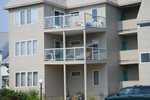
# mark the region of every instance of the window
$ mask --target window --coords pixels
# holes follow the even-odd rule
[[[32,54],[32,41],[27,41],[27,54],[30,55]]]
[[[20,86],[20,73],[16,73],[16,86],[15,84],[16,87]]]
[[[71,41],[70,44],[72,46],[76,46],[81,44],[79,40],[74,40],[76,41]]]
[[[36,54],[37,52],[37,40],[33,40],[33,54]]]
[[[150,62],[150,53],[142,53],[141,56],[141,61],[142,63],[146,62]]]
[[[15,86],[17,87],[22,86],[20,87],[29,86],[37,86],[38,84],[38,72],[34,71],[36,72],[17,72],[15,75]]]
[[[25,24],[25,11],[21,11],[20,13],[20,17],[21,23],[20,22],[21,25]]]
[[[28,75],[28,86],[32,86],[32,72],[28,72],[27,77]]]
[[[25,86],[26,84],[26,79],[25,72],[21,72],[21,86]]]
[[[92,9],[92,19],[95,21],[97,21],[97,9],[95,8],[96,9]]]
[[[37,72],[33,72],[33,86],[37,86],[38,84],[38,73]]]
[[[99,78],[100,78],[99,75],[100,77],[99,71],[93,71],[93,84],[96,85],[100,85],[100,81]]]
[[[20,51],[19,53],[20,49],[19,51],[20,44],[21,43],[17,42],[15,44],[15,55],[18,56],[20,55]]]
[[[148,23],[144,23],[140,24],[139,23],[140,27],[146,27],[150,26],[150,25],[149,21]]]
[[[25,41],[22,41],[21,44],[21,55],[25,55],[25,47],[26,49],[25,45]]]
[[[37,40],[26,40],[28,41],[23,41],[15,42],[15,55],[18,56],[22,56],[36,54],[37,52]]]
[[[79,16],[79,12],[72,12],[69,14],[73,14],[75,16]]]
[[[74,77],[80,77],[81,72],[79,71],[73,71],[72,73],[71,71],[71,76]]]
[[[27,10],[27,24],[31,24],[31,9],[29,10]]]
[[[37,10],[35,7],[34,9],[30,9],[18,11],[15,12],[15,24],[18,25],[30,24],[35,23],[37,22],[38,14],[37,15]]]

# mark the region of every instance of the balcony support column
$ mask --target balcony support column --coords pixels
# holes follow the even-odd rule
[[[64,100],[67,100],[67,90],[66,77],[66,65],[64,63],[63,67],[64,77]]]
[[[84,61],[86,61],[86,30],[84,28],[83,33],[83,37],[84,49]]]
[[[65,62],[66,58],[66,40],[65,31],[63,31],[63,59]]]
[[[84,88],[85,100],[87,100],[87,64],[85,62],[84,67]]]

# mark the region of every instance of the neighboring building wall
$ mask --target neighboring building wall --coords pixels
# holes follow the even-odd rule
[[[9,40],[10,48],[9,46],[10,56],[10,88],[15,89],[31,89],[31,87],[23,87],[19,88],[15,87],[15,74],[16,72],[25,71],[38,71],[38,79],[43,79],[44,82],[44,64],[43,65],[44,57],[44,20],[44,6],[41,4],[38,5],[34,5],[20,8],[14,9],[9,10],[9,34]],[[38,14],[38,19],[37,23],[33,24],[17,26],[13,26],[15,25],[15,11],[24,9],[28,9],[30,8],[37,8]],[[29,39],[33,39],[37,40],[38,44],[37,49],[37,54],[35,55],[23,56],[19,56],[15,57],[15,49],[14,47],[15,41],[27,40],[31,40]],[[35,88],[39,89],[39,86],[35,87]],[[43,89],[44,91],[44,88]]]
[[[138,48],[139,54],[140,56],[141,52],[148,52],[149,54],[150,50],[150,26],[146,26],[144,27],[139,27],[138,30]],[[138,24],[145,23],[146,23],[150,22],[150,10],[148,10],[150,3],[150,1],[148,0],[143,0],[141,4],[141,6],[139,12],[137,22],[138,20]],[[149,62],[147,63],[140,63],[139,65],[139,76],[140,84],[143,85],[149,85],[150,83],[150,70],[149,66],[150,68],[150,64]],[[139,62],[141,61],[141,57],[139,60]]]

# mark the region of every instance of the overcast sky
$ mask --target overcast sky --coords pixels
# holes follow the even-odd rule
[[[7,11],[3,9],[4,5],[9,1],[7,0],[0,0],[0,32],[8,32],[8,12]]]

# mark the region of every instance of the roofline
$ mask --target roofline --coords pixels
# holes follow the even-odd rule
[[[114,0],[114,2],[110,0],[106,0],[98,1],[90,3],[77,5],[71,6],[67,6],[67,4],[63,4],[65,5],[56,3],[49,1],[45,0],[41,0],[39,1],[35,1],[28,3],[21,4],[17,5],[7,6],[8,5],[4,6],[5,11],[6,10],[9,10],[10,9],[22,7],[27,6],[38,4],[39,4],[43,3],[52,5],[60,7],[60,8],[69,9],[81,7],[88,6],[96,4],[103,4],[104,3],[112,5],[118,7],[124,6],[132,4],[140,3],[142,0],[140,0],[128,3],[122,4],[118,4],[120,3],[116,1],[116,3]]]
[[[7,5],[3,7],[6,11],[7,10],[20,7],[32,5],[37,4],[44,3],[44,0],[40,0],[42,1],[35,1],[28,3],[21,4],[17,5],[7,6]]]

